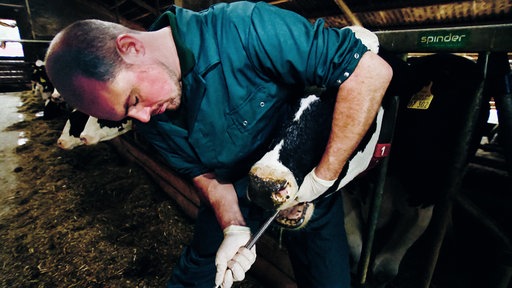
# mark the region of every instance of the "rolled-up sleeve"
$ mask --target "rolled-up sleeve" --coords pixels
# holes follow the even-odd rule
[[[323,19],[319,19],[313,25],[300,15],[260,2],[254,8],[247,29],[246,47],[250,58],[256,68],[260,70],[263,75],[272,75],[273,80],[281,81],[287,84],[293,84],[299,82],[311,85],[330,87],[338,86],[346,80],[352,73],[363,54],[367,51],[367,47],[360,42],[349,29],[339,29],[325,27]]]

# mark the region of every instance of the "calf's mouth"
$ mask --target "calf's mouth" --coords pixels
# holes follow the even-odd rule
[[[275,211],[290,198],[294,198],[298,190],[296,182],[290,171],[278,171],[265,166],[254,166],[249,173],[249,182],[247,195],[250,200],[257,205],[265,209]]]

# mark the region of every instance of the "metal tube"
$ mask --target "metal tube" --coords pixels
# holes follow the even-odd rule
[[[23,39],[0,39],[0,42],[9,42],[26,43],[49,43],[52,41],[50,40],[41,40]]]
[[[368,271],[371,257],[377,224],[379,218],[381,205],[384,191],[384,186],[387,173],[388,164],[390,155],[382,159],[380,164],[377,168],[378,178],[371,204],[368,228],[363,243],[360,259],[358,265],[359,287],[365,287],[366,285]],[[398,110],[399,102],[399,96],[394,96],[389,99],[384,99],[390,103],[385,103],[386,111],[384,115],[383,124],[389,126],[385,128],[381,127],[381,136],[378,143],[392,143]]]
[[[370,213],[371,213],[366,237],[365,237],[358,267],[359,283],[359,287],[365,287],[366,285],[367,278],[370,260],[373,246],[378,219],[380,214],[380,210],[382,201],[382,197],[384,189],[385,178],[387,173],[388,157],[385,157],[382,161],[378,169],[378,180],[377,184],[372,201]]]

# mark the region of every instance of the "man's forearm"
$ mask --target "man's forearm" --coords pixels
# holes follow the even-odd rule
[[[245,226],[246,224],[239,207],[237,195],[233,185],[230,183],[223,183],[218,181],[213,173],[208,173],[198,176],[193,179],[194,184],[201,194],[202,198],[210,204],[215,213],[218,222],[222,230],[231,225],[236,225]]]
[[[379,108],[382,99],[392,77],[392,69],[382,58],[371,52],[367,52],[363,56],[353,73],[340,87],[338,93],[333,118],[332,128],[328,144],[322,158],[315,171],[315,173],[319,178],[327,180],[332,180],[337,178],[346,162],[368,130],[374,119]]]

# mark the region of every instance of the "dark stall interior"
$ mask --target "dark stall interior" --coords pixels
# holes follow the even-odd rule
[[[404,160],[408,168],[423,163],[402,173],[407,173],[409,186],[427,187],[436,198],[432,216],[426,230],[406,253],[397,276],[380,287],[425,288],[479,287],[484,288],[512,288],[512,140],[512,0],[478,0],[468,1],[432,0],[407,1],[403,0],[277,0],[264,2],[298,13],[312,22],[322,17],[328,26],[338,28],[353,25],[363,26],[377,34],[381,51],[393,59],[399,59],[425,67],[434,83],[443,83],[448,91],[438,111],[418,108],[419,102],[410,97],[399,97],[398,115],[393,119],[395,132],[392,153],[375,171],[376,182],[372,190],[371,207],[364,230],[363,255],[353,274],[353,287],[372,287],[371,264],[390,231],[377,228],[384,183],[388,172],[398,161],[394,161],[394,155],[400,153],[418,153],[418,157]],[[0,56],[0,93],[13,93],[32,90],[35,62],[43,59],[50,40],[64,27],[79,19],[95,18],[120,23],[139,30],[146,30],[159,15],[173,4],[198,11],[216,3],[233,1],[182,0],[178,1],[148,0],[98,0],[84,1],[0,0],[0,23],[2,27],[18,28],[19,40],[0,35],[0,52],[10,45],[21,45],[23,56]],[[165,195],[183,211],[179,217],[188,218],[181,225],[192,226],[191,221],[197,213],[199,200],[190,183],[180,178],[149,151],[134,133],[127,133],[108,142],[110,149],[136,165]],[[259,257],[247,283],[238,287],[297,287],[286,250],[279,246],[279,231],[271,228],[261,240],[258,252]],[[107,277],[84,274],[77,287],[148,287],[164,283],[169,271],[158,274],[153,268],[140,268],[150,264],[153,258],[134,253],[143,260],[132,261],[139,265],[110,283]],[[41,259],[39,268],[20,265],[19,275],[0,279],[0,287],[66,287],[71,281],[53,277]],[[32,254],[38,251],[13,248],[9,256],[1,257],[0,267],[11,265],[20,254]],[[53,146],[66,118],[59,118],[60,122],[52,126],[54,130],[46,146]],[[422,62],[423,57],[446,54],[459,56],[452,64],[452,58],[442,56],[428,65]],[[6,235],[11,226],[2,222],[0,235]],[[436,96],[444,93],[428,87],[427,82],[424,89]],[[3,241],[32,238],[23,234]],[[399,222],[400,214],[395,214],[390,226]],[[474,68],[475,78],[470,74],[464,67]],[[84,149],[71,152],[78,157],[80,152],[91,153]]]

